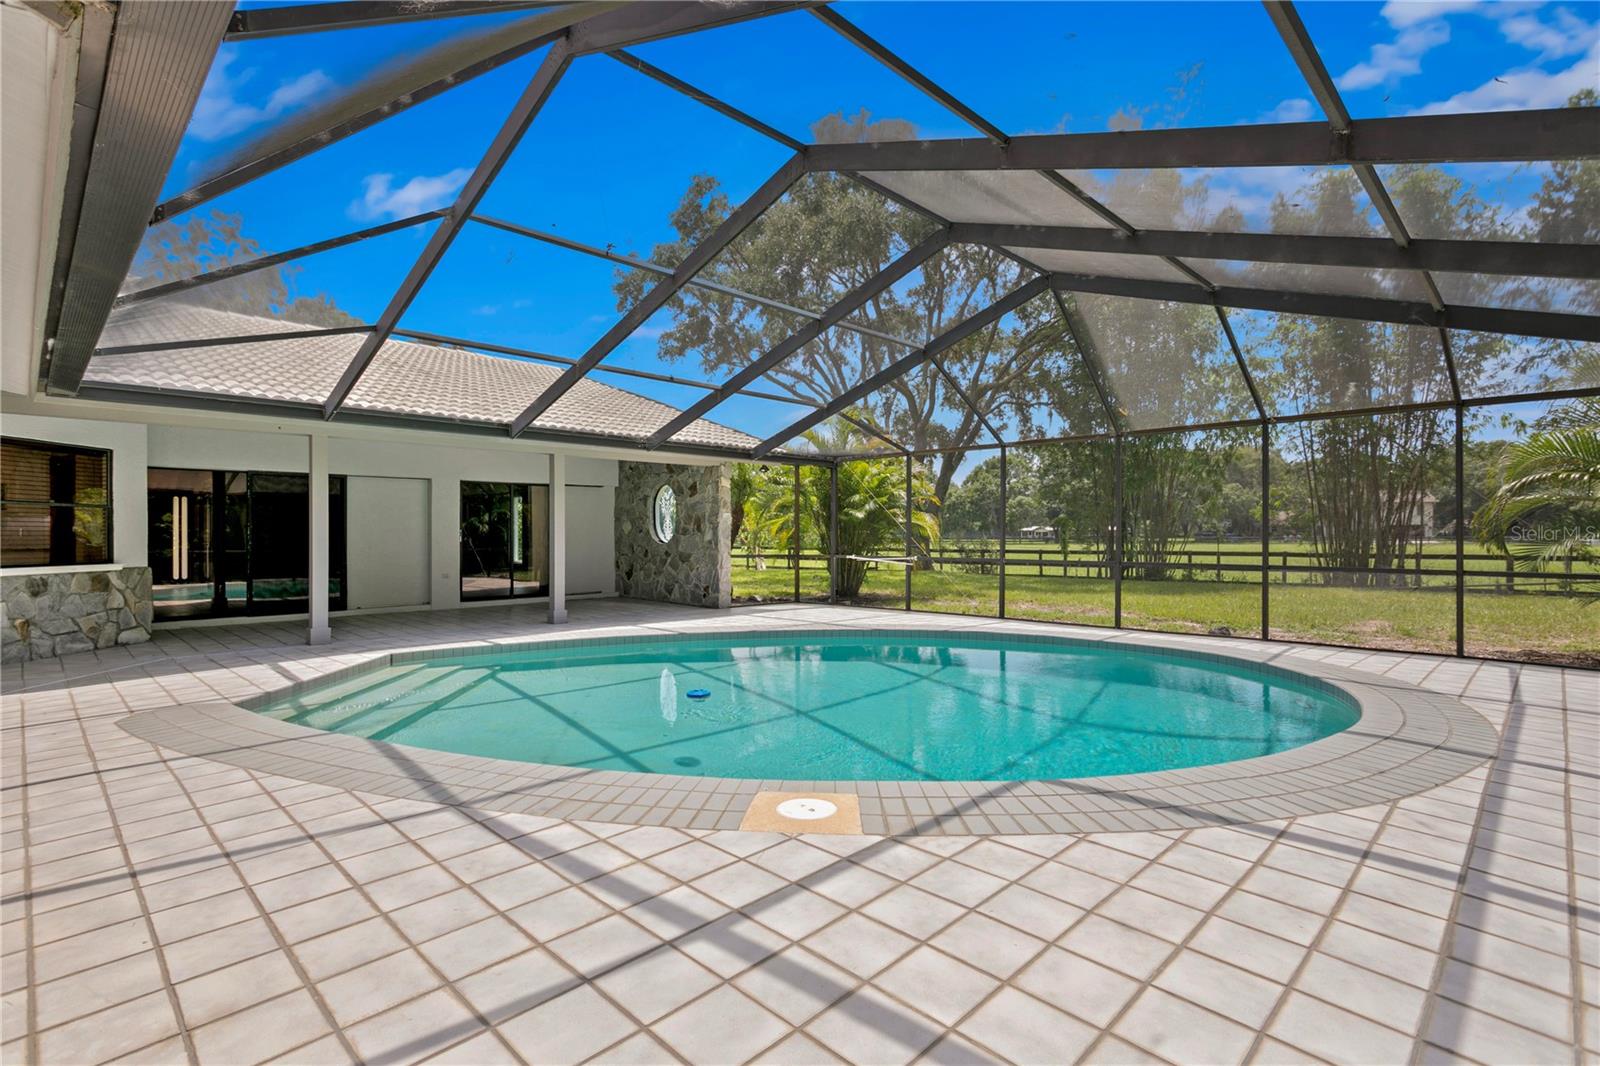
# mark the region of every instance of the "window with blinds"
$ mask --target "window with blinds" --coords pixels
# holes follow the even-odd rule
[[[61,566],[110,562],[111,556],[110,452],[6,438],[0,441],[0,567]]]

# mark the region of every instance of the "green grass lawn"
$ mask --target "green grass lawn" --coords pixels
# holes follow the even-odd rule
[[[1454,648],[1454,590],[1448,586],[1417,589],[1352,588],[1295,582],[1268,586],[1272,638],[1402,650],[1449,652]],[[1467,653],[1496,658],[1531,659],[1600,667],[1600,606],[1582,598],[1474,589],[1467,594],[1465,616]],[[1205,634],[1223,627],[1235,635],[1260,635],[1260,586],[1257,582],[1197,580],[1128,580],[1123,583],[1123,624],[1130,628]],[[1110,579],[1043,577],[1011,570],[1006,581],[1007,617],[1106,626],[1113,622],[1113,585]],[[992,617],[998,614],[998,575],[939,570],[913,572],[912,603],[914,609]],[[737,564],[733,568],[734,596],[740,600],[790,600],[793,596],[793,571],[787,568],[746,569]],[[903,605],[904,570],[886,567],[869,571],[858,603],[895,607]],[[802,597],[826,599],[826,575],[821,569],[802,569]]]

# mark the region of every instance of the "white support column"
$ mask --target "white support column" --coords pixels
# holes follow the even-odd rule
[[[329,487],[330,480],[327,437],[313,434],[309,439],[308,483],[310,527],[309,536],[309,610],[308,645],[330,644],[332,637],[329,622],[329,592],[330,570],[329,535],[330,518]]]
[[[566,456],[559,453],[552,453],[550,459],[549,514],[550,519],[549,544],[549,623],[558,624],[567,622],[566,597],[567,574],[566,529]]]

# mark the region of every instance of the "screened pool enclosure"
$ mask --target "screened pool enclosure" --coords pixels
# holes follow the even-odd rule
[[[503,3],[126,4],[97,100],[103,138],[69,202],[42,374],[54,394],[605,445],[735,466],[734,588],[742,600],[807,599],[1100,625],[1600,665],[1597,472],[1574,452],[1600,422],[1600,64],[1590,62],[1536,109],[1484,110],[1471,91],[1425,103],[1331,70],[1383,46],[1377,6],[1246,4]],[[108,15],[88,8],[84,49],[105,51]]]

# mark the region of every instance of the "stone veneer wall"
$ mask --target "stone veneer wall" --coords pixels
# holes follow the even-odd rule
[[[0,576],[0,655],[8,663],[147,641],[152,634],[152,575],[149,567],[128,567],[119,570]]]
[[[614,510],[617,587],[620,596],[708,607],[729,607],[731,594],[731,491],[729,466],[691,466],[621,461]],[[671,542],[662,545],[653,534],[652,507],[655,494],[662,483],[671,484],[678,502],[677,530]]]

